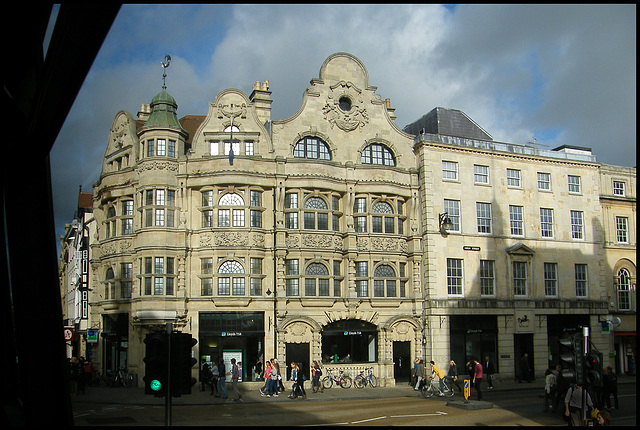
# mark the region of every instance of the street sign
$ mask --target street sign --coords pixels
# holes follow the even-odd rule
[[[470,383],[471,381],[467,379],[465,379],[464,382],[464,397],[466,402],[469,399],[470,395]]]

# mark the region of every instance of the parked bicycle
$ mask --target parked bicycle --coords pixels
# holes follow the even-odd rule
[[[346,389],[350,388],[353,382],[350,376],[346,375],[342,369],[337,376],[333,374],[333,370],[328,370],[328,374],[322,380],[322,386],[327,389],[331,388],[334,383],[341,387]]]
[[[113,383],[114,384],[110,386],[122,386],[126,388],[130,388],[133,384],[134,376],[124,370],[120,369],[115,375]]]
[[[374,388],[378,386],[378,381],[376,376],[372,374],[373,367],[370,367],[360,372],[360,374],[355,377],[354,382],[355,387],[360,389],[365,387],[369,384]]]
[[[442,397],[451,397],[454,395],[454,391],[452,387],[447,384],[445,380],[442,380],[443,386],[442,391],[440,388],[440,383],[437,379],[429,378],[429,384],[423,382],[420,389],[421,393],[425,398],[429,398],[436,394]]]

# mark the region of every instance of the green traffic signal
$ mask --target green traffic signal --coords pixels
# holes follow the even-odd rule
[[[156,391],[156,392],[161,390],[162,386],[161,382],[155,379],[151,381],[149,385],[150,385],[151,390]]]

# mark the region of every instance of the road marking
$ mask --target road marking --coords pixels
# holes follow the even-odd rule
[[[447,413],[439,411],[435,412],[437,413],[429,414],[417,414],[397,415],[392,415],[389,417],[395,418],[414,417],[421,417],[434,416],[438,416],[447,415]]]
[[[381,416],[383,417],[379,417],[368,419],[357,421],[353,421],[350,423],[355,424],[366,422],[378,420],[388,418],[385,416]]]

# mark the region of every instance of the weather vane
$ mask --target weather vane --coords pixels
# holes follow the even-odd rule
[[[161,64],[163,68],[163,89],[166,89],[166,68],[168,68],[171,62],[171,56],[169,55],[165,55],[165,57],[164,62],[161,62]]]

